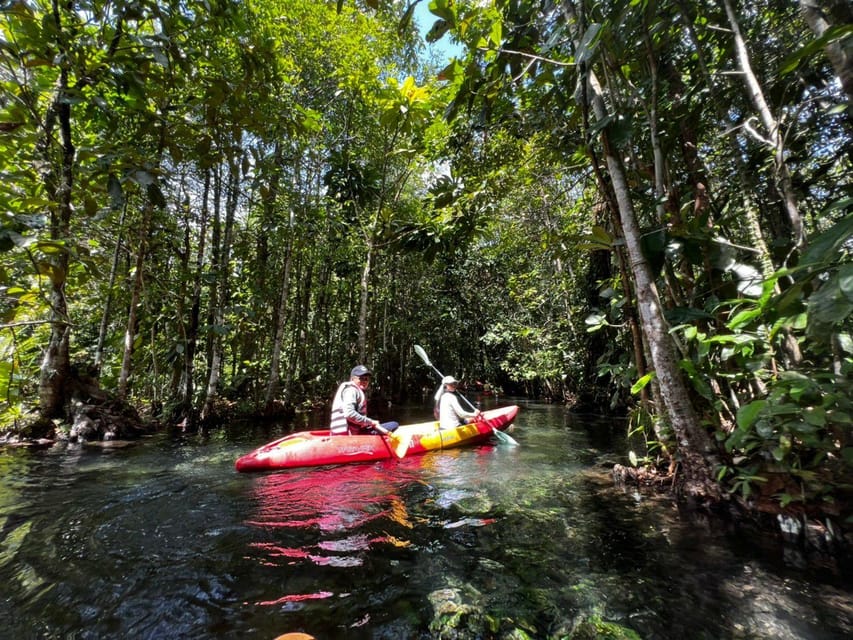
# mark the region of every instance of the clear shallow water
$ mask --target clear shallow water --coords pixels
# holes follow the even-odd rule
[[[513,434],[521,447],[479,446],[372,464],[295,470],[257,475],[236,474],[232,464],[239,455],[282,434],[282,429],[224,430],[207,437],[162,434],[125,448],[59,447],[44,451],[0,450],[0,638],[194,638],[271,639],[284,632],[301,631],[323,638],[439,638],[430,627],[440,612],[460,614],[469,637],[500,638],[516,627],[535,639],[566,636],[578,619],[592,615],[629,627],[645,639],[717,638],[832,639],[853,637],[853,593],[850,576],[832,564],[804,566],[796,553],[733,533],[720,524],[681,514],[668,500],[644,497],[612,487],[606,469],[622,454],[623,426],[570,415],[561,407],[523,403]],[[415,407],[396,416],[407,422],[425,418],[426,411]]]

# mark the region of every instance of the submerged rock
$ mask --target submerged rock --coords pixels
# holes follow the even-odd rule
[[[635,631],[629,627],[625,627],[616,623],[603,620],[598,615],[593,615],[588,617],[583,617],[576,622],[569,636],[569,640],[641,640],[641,636]]]

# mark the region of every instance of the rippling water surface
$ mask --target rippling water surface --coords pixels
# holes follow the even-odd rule
[[[512,432],[520,447],[487,445],[377,463],[244,475],[232,470],[236,457],[282,434],[282,429],[226,429],[207,437],[162,434],[124,448],[57,447],[44,451],[0,450],[0,638],[169,638],[272,639],[285,632],[302,631],[320,638],[440,638],[440,621],[456,616],[459,638],[504,638],[521,629],[531,638],[561,638],[583,619],[618,623],[647,639],[722,638],[829,639],[853,637],[851,577],[830,560],[816,562],[773,543],[756,543],[717,524],[681,514],[667,499],[642,497],[610,486],[606,467],[622,455],[623,427],[613,422],[573,416],[560,407],[525,403]],[[414,407],[403,421],[423,420],[427,412]]]

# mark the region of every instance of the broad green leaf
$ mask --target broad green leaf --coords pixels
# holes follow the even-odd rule
[[[591,24],[583,35],[575,57],[578,64],[589,60],[595,52],[596,48],[602,28],[602,24]]]
[[[800,260],[800,266],[805,266],[825,263],[834,259],[840,248],[853,234],[853,212],[843,218],[832,227],[816,236],[809,239],[809,245]],[[853,197],[844,201],[847,207],[853,206]]]
[[[754,424],[758,417],[764,410],[767,406],[767,400],[757,400],[740,407],[737,413],[736,421],[739,429],[746,430]]]
[[[853,312],[853,299],[846,296],[841,287],[840,278],[840,272],[834,274],[809,298],[807,303],[811,320],[820,324],[836,325],[847,319]]]
[[[821,407],[808,407],[803,412],[803,417],[806,422],[811,425],[822,427],[826,425],[826,411]]]
[[[839,269],[838,276],[839,287],[842,293],[849,302],[853,303],[853,263],[843,264]]]
[[[496,47],[500,47],[502,43],[502,30],[503,26],[501,20],[495,20],[492,24],[490,32],[490,40],[492,44]]]
[[[653,371],[643,376],[634,383],[631,388],[631,393],[634,394],[638,393],[640,391],[656,377],[656,373]]]
[[[451,26],[455,26],[457,16],[455,4],[453,0],[430,0],[428,7],[430,12],[447,22]]]
[[[798,68],[804,58],[810,57],[820,53],[826,46],[835,42],[841,41],[849,37],[853,36],[853,25],[830,26],[819,38],[813,39],[806,44],[795,51],[782,61],[779,71],[782,76],[789,74]]]

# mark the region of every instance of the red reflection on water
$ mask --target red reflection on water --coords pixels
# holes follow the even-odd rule
[[[259,527],[307,529],[314,526],[324,532],[347,531],[375,519],[389,518],[398,522],[407,518],[399,493],[400,487],[410,481],[407,473],[399,474],[405,469],[400,465],[380,464],[367,466],[358,465],[280,473],[256,477],[252,494],[257,506],[255,517],[246,523]]]
[[[272,606],[286,603],[303,601],[308,600],[331,598],[334,594],[330,592],[322,591],[321,592],[308,594],[296,594],[284,596],[275,600],[257,602],[256,604],[264,606]]]
[[[351,567],[363,564],[365,554],[377,545],[409,546],[409,541],[386,532],[385,528],[412,529],[412,524],[400,494],[401,488],[414,479],[419,463],[398,464],[390,461],[382,463],[289,471],[255,477],[251,496],[256,504],[255,513],[245,523],[268,531],[275,540],[249,545],[261,554],[260,564],[266,566],[294,565],[308,561],[319,566]]]

